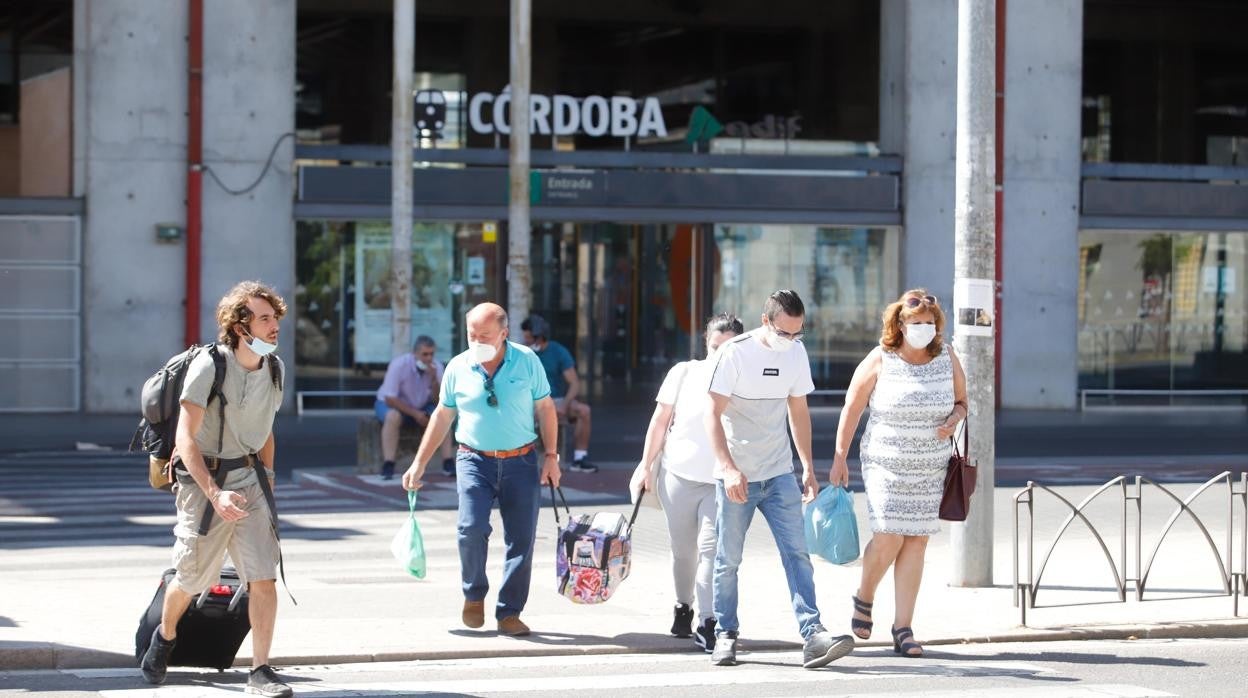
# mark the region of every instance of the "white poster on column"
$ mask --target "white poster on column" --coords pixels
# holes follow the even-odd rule
[[[356,226],[355,261],[355,359],[357,363],[385,364],[391,360],[391,310],[390,293],[392,236],[388,222],[359,222]],[[437,345],[437,358],[444,363],[450,358],[453,324],[449,285],[453,261],[453,235],[447,226],[418,224],[413,228],[412,245],[412,333],[407,345],[420,335],[430,336]]]
[[[953,301],[954,311],[955,334],[959,333],[969,336],[978,336],[989,337],[993,336],[995,321],[994,314],[995,302],[995,281],[988,279],[959,278],[955,280]]]

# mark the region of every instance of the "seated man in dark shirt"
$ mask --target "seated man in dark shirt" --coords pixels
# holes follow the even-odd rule
[[[540,315],[532,315],[521,324],[526,344],[537,354],[545,370],[560,419],[574,423],[574,458],[569,470],[576,472],[593,473],[599,470],[587,459],[591,428],[591,410],[588,405],[575,399],[579,392],[579,381],[573,356],[565,346],[549,337],[551,327]]]

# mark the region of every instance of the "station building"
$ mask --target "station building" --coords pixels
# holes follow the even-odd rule
[[[834,400],[878,337],[881,309],[907,287],[924,287],[953,306],[957,0],[653,0],[613,4],[536,0],[532,25],[532,305],[576,356],[592,401],[648,402],[671,364],[701,354],[701,325],[712,312],[733,311],[754,326],[769,291],[794,287],[808,305],[806,344],[818,389]],[[190,2],[17,1],[0,8],[0,315],[11,329],[0,349],[0,411],[132,412],[143,378],[183,345],[187,298],[188,140],[202,139],[202,253],[199,259],[199,340],[212,337],[215,301],[237,279],[260,277],[292,301],[280,348],[310,409],[367,404],[389,357],[390,158],[392,3],[388,0],[208,0],[200,27],[191,26]],[[1248,47],[1237,28],[1248,25],[1248,4],[1231,0],[999,0],[999,183],[998,400],[1004,408],[1061,409],[1138,402],[1243,404],[1248,385]],[[482,300],[506,302],[509,51],[507,2],[420,0],[416,18],[413,333],[433,336],[444,358],[464,348],[463,312]],[[188,44],[196,31],[203,41],[202,122],[193,134],[188,115]]]

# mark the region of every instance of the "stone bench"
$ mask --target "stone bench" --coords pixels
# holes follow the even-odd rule
[[[382,464],[381,423],[374,417],[360,417],[357,426],[357,453],[356,472],[362,474],[379,474]],[[400,428],[400,436],[395,460],[396,464],[396,473],[402,473],[410,464],[418,449],[423,433],[423,427],[405,424]]]
[[[360,417],[357,426],[357,441],[356,472],[360,474],[379,474],[382,463],[381,424],[373,417]],[[400,437],[396,454],[396,473],[400,473],[408,467],[417,452],[423,433],[423,428],[404,423],[400,431]],[[574,453],[574,424],[565,419],[560,419],[558,425],[558,440],[557,451],[560,455],[561,465],[565,468],[571,463]]]

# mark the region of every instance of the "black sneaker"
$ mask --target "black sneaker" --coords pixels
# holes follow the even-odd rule
[[[380,475],[383,480],[388,480],[393,479],[395,470],[395,464],[391,460],[383,463]]]
[[[671,635],[680,638],[689,638],[692,634],[692,625],[694,616],[694,612],[688,604],[680,603],[675,606],[674,611],[674,620],[670,631]]]
[[[160,634],[159,623],[154,631],[148,648],[142,659],[140,666],[143,676],[151,684],[161,684],[165,681],[168,665],[169,657],[177,640],[167,640]]]
[[[285,683],[281,679],[270,666],[266,664],[251,670],[245,691],[248,694],[265,696],[271,698],[285,698],[293,696],[293,690]]]
[[[573,463],[569,466],[569,470],[573,472],[588,473],[598,473],[599,468],[584,458],[582,459],[573,461]]]
[[[455,460],[452,458],[444,458],[442,465],[442,470],[444,475],[452,478],[456,477],[456,473]]]
[[[711,653],[715,647],[715,632],[716,620],[712,617],[704,619],[694,632],[693,638],[696,645],[706,652]]]

